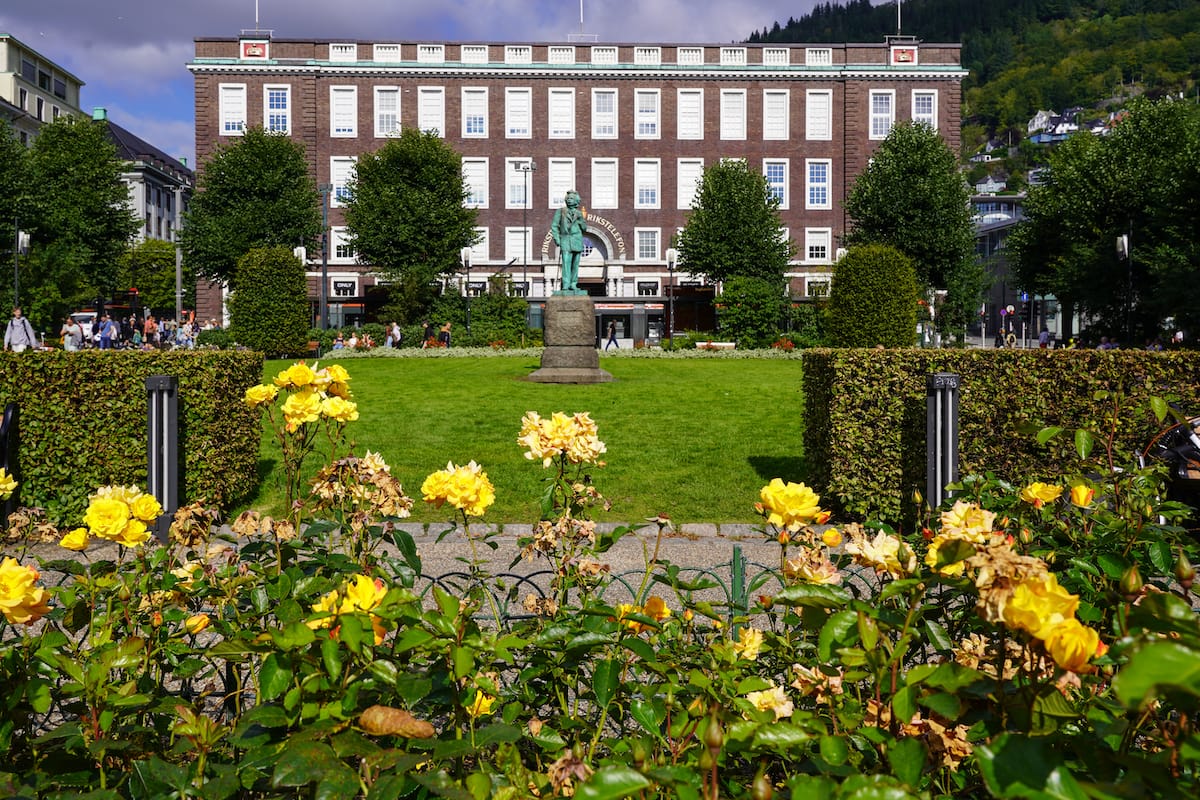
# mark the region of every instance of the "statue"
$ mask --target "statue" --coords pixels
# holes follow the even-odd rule
[[[551,227],[551,236],[560,249],[562,261],[562,287],[555,295],[579,295],[587,293],[577,287],[579,266],[584,244],[584,233],[587,229],[586,216],[586,209],[581,207],[581,198],[576,191],[572,190],[566,193],[563,207],[555,211]]]

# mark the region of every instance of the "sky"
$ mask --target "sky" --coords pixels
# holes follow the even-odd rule
[[[8,33],[84,81],[80,104],[85,112],[104,106],[110,119],[168,153],[195,165],[193,83],[185,65],[194,54],[194,37],[235,37],[245,29],[257,27],[273,31],[277,38],[363,39],[384,38],[395,41],[565,41],[568,34],[580,32],[580,3],[575,0],[257,0],[83,0],[0,0],[0,32]],[[583,0],[583,33],[596,34],[601,42],[739,42],[754,32],[805,14],[821,0]]]

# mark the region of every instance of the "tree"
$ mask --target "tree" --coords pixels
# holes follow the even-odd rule
[[[238,343],[273,356],[303,353],[307,342],[311,315],[307,295],[306,268],[288,247],[254,248],[239,260],[234,282],[235,288],[229,300],[231,334]]]
[[[462,177],[461,157],[437,135],[407,127],[376,152],[360,156],[348,190],[345,212],[347,237],[360,261],[369,264],[381,275],[402,285],[404,294],[431,300],[429,285],[439,276],[460,271],[460,251],[476,242],[476,210],[464,207],[466,192]]]
[[[718,282],[733,276],[754,277],[779,282],[787,269],[792,252],[778,213],[779,201],[770,194],[764,175],[752,170],[744,160],[729,160],[716,163],[705,169],[687,222],[677,241],[680,269]]]
[[[984,288],[984,276],[974,254],[974,227],[970,210],[970,191],[958,171],[954,154],[936,131],[921,123],[898,123],[879,146],[866,170],[859,176],[847,200],[846,209],[853,226],[843,240],[849,247],[875,243],[893,247],[914,260],[918,280],[923,286],[947,289],[946,300],[939,309],[938,323],[942,330],[961,334],[977,310]]]
[[[110,295],[117,286],[118,263],[139,225],[128,206],[128,190],[122,179],[122,164],[101,123],[67,116],[43,127],[30,149],[20,228],[30,233],[30,252],[22,269],[22,304],[29,306],[29,316],[38,319],[42,326],[59,321],[68,310],[90,301],[99,293]]]
[[[27,184],[26,173],[28,166],[28,152],[15,137],[11,128],[5,120],[0,119],[0,253],[8,254],[11,261],[11,250],[15,244],[16,226],[20,224],[21,208],[20,204],[24,188]],[[9,293],[0,288],[0,297],[11,299]],[[6,287],[12,284],[7,281],[0,281],[0,287]],[[3,302],[0,308],[12,308],[9,302]]]
[[[768,348],[778,337],[787,302],[785,285],[781,279],[770,280],[756,277],[733,276],[724,281],[722,293],[719,298],[720,312],[719,322],[722,335],[736,342],[740,349]]]
[[[880,245],[861,245],[850,249],[834,266],[828,313],[827,328],[831,345],[843,347],[907,347],[913,345],[920,292],[914,262],[895,247]]]
[[[237,263],[250,249],[279,246],[291,249],[301,245],[312,249],[318,244],[322,226],[320,197],[308,170],[304,147],[282,134],[267,133],[260,128],[248,128],[240,140],[220,147],[203,166],[197,176],[197,191],[186,213],[180,237],[184,253],[184,263],[190,274],[220,282],[232,282]]]
[[[118,277],[118,285],[124,287],[137,287],[141,305],[160,315],[173,316],[176,303],[176,247],[173,243],[156,239],[147,239],[137,244],[122,255]],[[183,295],[182,300],[184,307],[195,307],[195,281],[187,280],[182,283]]]

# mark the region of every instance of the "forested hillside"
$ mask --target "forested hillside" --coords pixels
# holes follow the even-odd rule
[[[971,73],[965,84],[964,122],[981,123],[993,131],[1022,126],[1038,109],[1061,109],[1074,105],[1098,108],[1117,107],[1131,95],[1181,93],[1195,98],[1200,76],[1200,3],[1195,0],[909,0],[902,5],[902,33],[930,42],[963,42],[963,64]],[[751,42],[814,42],[877,41],[897,31],[895,4],[873,5],[867,0],[819,5],[812,13],[751,35]]]

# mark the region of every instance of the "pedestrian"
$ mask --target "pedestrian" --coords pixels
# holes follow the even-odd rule
[[[115,342],[119,341],[119,334],[120,326],[110,315],[104,314],[100,327],[100,349],[105,350],[112,349]]]
[[[13,307],[13,316],[7,326],[4,341],[4,349],[19,353],[29,348],[38,346],[36,336],[28,319],[24,317],[20,307]]]
[[[437,337],[438,345],[442,347],[449,348],[451,345],[451,322],[447,321],[442,327]]]
[[[72,316],[68,315],[65,320],[60,333],[63,343],[64,349],[69,352],[73,352],[82,349],[83,339],[83,331],[82,327]]]
[[[157,345],[159,340],[159,331],[157,323],[153,315],[147,315],[143,328],[143,332],[142,341],[148,344]]]
[[[617,333],[615,323],[616,322],[610,321],[608,327],[608,339],[604,348],[606,352],[610,346],[616,346],[619,350],[619,344],[617,340]]]
[[[1049,346],[1050,336],[1047,326],[1042,326],[1038,339],[1040,349],[1047,349]]]
[[[423,336],[422,349],[426,348],[436,343],[436,330],[431,321],[425,320],[423,323]]]
[[[389,333],[387,339],[387,346],[391,348],[400,348],[403,338],[403,334],[401,329],[397,322],[393,321],[389,329]]]

